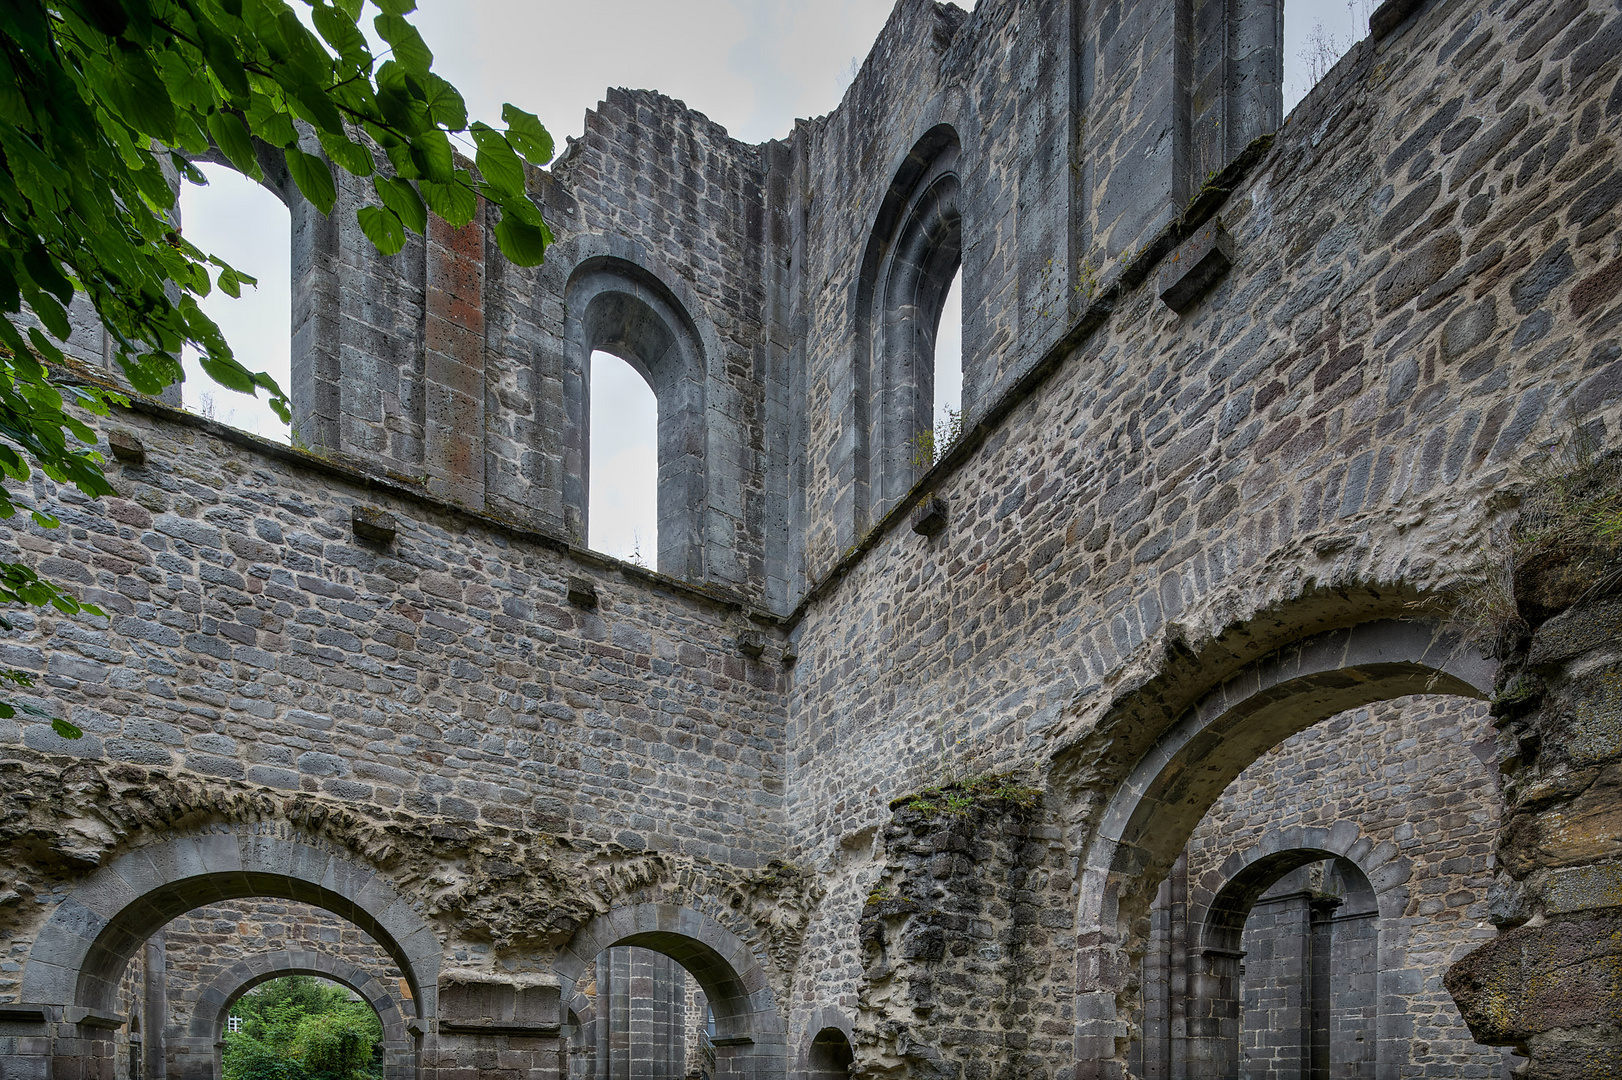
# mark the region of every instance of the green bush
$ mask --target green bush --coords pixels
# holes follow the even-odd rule
[[[226,1035],[223,1080],[381,1080],[380,1046],[382,1025],[368,1004],[354,1000],[342,987],[307,976],[291,976],[269,981],[244,996],[231,1011],[243,1020],[242,1030]]]

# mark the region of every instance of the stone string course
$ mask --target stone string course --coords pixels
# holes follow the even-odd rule
[[[145,401],[103,426],[142,442],[144,463],[108,466],[116,495],[92,504],[37,477],[17,492],[63,525],[0,524],[4,549],[105,609],[106,618],[11,612],[0,661],[36,679],[24,700],[85,729],[67,742],[27,715],[0,723],[0,1002],[42,1010],[0,1015],[0,1048],[32,1080],[114,1080],[117,1021],[78,999],[116,974],[92,939],[123,942],[150,919],[119,888],[167,908],[290,900],[333,908],[414,970],[421,1078],[566,1070],[557,979],[613,944],[644,944],[677,956],[717,1010],[719,1075],[775,1077],[804,1068],[812,1024],[849,1023],[859,1073],[1123,1077],[1142,1016],[1130,959],[1144,948],[1159,865],[1092,864],[1132,775],[1196,704],[1286,665],[1297,642],[1385,619],[1435,619],[1526,493],[1527,463],[1559,440],[1614,446],[1622,410],[1621,10],[1615,0],[1440,0],[1383,8],[1381,37],[1357,44],[1276,129],[1246,101],[1192,52],[1231,7],[1269,19],[1263,3],[1176,5],[1157,0],[984,0],[972,14],[926,0],[901,0],[837,110],[757,147],[655,92],[612,90],[533,192],[559,239],[542,268],[519,271],[495,256],[486,220],[379,259],[349,222],[370,188],[346,182],[331,220],[293,199],[295,425],[308,452],[273,448]],[[1606,589],[1538,599],[1532,580],[1516,583],[1531,634],[1570,608],[1588,636],[1565,652],[1452,653],[1487,679],[1448,685],[1487,694],[1492,662],[1542,681],[1501,714],[1513,783],[1393,840],[1415,868],[1416,1017],[1446,1011],[1438,981],[1488,918],[1499,930],[1448,985],[1476,1036],[1532,1052],[1530,1077],[1576,1077],[1622,1020],[1605,945],[1617,917],[1614,766],[1622,750]],[[892,506],[873,439],[895,398],[863,305],[868,241],[944,127],[955,135],[963,286],[966,434]],[[690,348],[673,446],[702,467],[701,495],[677,514],[698,539],[679,581],[584,551],[586,357],[610,345],[652,372],[674,356],[566,309],[570,286],[596,273]],[[890,803],[922,788],[998,770],[1039,791],[1031,807],[986,806],[931,824]],[[1216,222],[1231,240],[1232,267],[1178,314],[1159,298],[1189,236]],[[1369,827],[1408,780],[1398,739],[1335,808]],[[1279,681],[1278,740],[1322,718],[1334,670],[1308,688]],[[1477,742],[1480,710],[1457,699],[1428,715],[1435,739]],[[1533,976],[1556,955],[1595,977],[1579,1008]],[[1396,636],[1343,683],[1428,664]],[[1192,129],[1211,92],[1247,126],[1229,143]],[[1306,773],[1278,791],[1275,825],[1322,805]],[[1421,719],[1372,705],[1347,730],[1366,738]],[[947,527],[929,538],[902,525],[924,496],[944,505]],[[1249,763],[1195,749],[1188,762],[1230,781]],[[355,535],[365,507],[396,518],[392,542]],[[90,324],[68,345],[93,379],[102,354]],[[1437,1022],[1431,1056],[1467,1057],[1457,1026]],[[141,865],[175,867],[179,886],[145,880]],[[1529,990],[1529,1005],[1511,1017],[1490,1004]]]

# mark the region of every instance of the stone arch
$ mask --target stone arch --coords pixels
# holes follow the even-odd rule
[[[603,950],[616,946],[637,946],[667,955],[688,971],[702,988],[714,1017],[718,1075],[742,1077],[746,1080],[780,1080],[787,1075],[787,1030],[765,972],[748,943],[710,917],[686,907],[648,902],[617,908],[594,918],[576,932],[555,963],[562,1001],[570,1001],[583,971]]]
[[[231,1007],[250,990],[271,979],[294,975],[309,975],[336,982],[355,992],[375,1011],[383,1026],[384,1080],[407,1080],[416,1073],[415,1042],[395,996],[369,971],[324,951],[283,949],[258,954],[229,965],[209,983],[190,993],[191,1020],[185,1035],[175,1042],[189,1050],[181,1066],[181,1080],[214,1080],[222,1075],[220,1057],[225,1028]]]
[[[907,491],[927,467],[915,460],[918,436],[932,426],[934,345],[942,308],[963,253],[959,168],[961,141],[951,124],[938,123],[919,138],[894,172],[871,228],[856,282],[854,404],[857,524],[876,522]]]
[[[152,934],[177,916],[205,903],[268,896],[310,903],[345,918],[367,933],[395,961],[411,990],[417,1019],[433,1017],[437,1007],[437,983],[442,951],[437,936],[412,905],[380,873],[312,839],[280,832],[273,825],[243,825],[162,839],[128,851],[89,875],[56,907],[30,951],[22,979],[22,1000],[49,1008],[57,1020],[93,1027],[117,1026],[114,1010],[119,980],[128,960]]]
[[[1411,866],[1390,842],[1377,844],[1363,835],[1355,823],[1343,820],[1330,829],[1312,827],[1269,830],[1256,845],[1230,856],[1223,865],[1190,883],[1189,924],[1196,929],[1188,951],[1189,997],[1185,1007],[1186,1059],[1190,1080],[1226,1080],[1239,1075],[1238,1045],[1240,1013],[1240,938],[1251,909],[1272,884],[1298,868],[1329,859],[1348,869],[1347,877],[1360,885],[1345,900],[1351,916],[1374,915],[1373,950],[1378,957],[1375,1034],[1369,1066],[1399,1063],[1407,1042],[1386,1030],[1392,1018],[1380,1016],[1379,1004],[1399,996],[1406,971],[1406,940],[1399,922],[1407,907]]]
[[[701,581],[705,575],[712,478],[710,462],[718,459],[711,438],[715,412],[711,407],[712,387],[709,365],[718,355],[718,345],[702,332],[686,304],[660,275],[625,254],[601,253],[586,256],[575,266],[565,286],[564,443],[564,508],[571,529],[584,538],[587,529],[590,456],[590,355],[600,349],[623,359],[649,383],[658,403],[658,570],[674,576]],[[718,427],[736,426],[736,421],[721,420]]]
[[[801,1074],[805,1080],[849,1080],[854,1060],[854,1027],[850,1019],[837,1008],[823,1006],[813,1011],[804,1030],[804,1043],[801,1053]]]
[[[1491,691],[1495,665],[1489,658],[1427,621],[1377,619],[1305,638],[1253,661],[1194,701],[1160,736],[1113,790],[1081,855],[1078,939],[1093,946],[1078,955],[1077,1061],[1114,1061],[1125,1020],[1130,1015],[1129,960],[1138,932],[1133,925],[1207,808],[1244,768],[1282,740],[1346,709],[1415,694],[1454,694],[1481,700]]]

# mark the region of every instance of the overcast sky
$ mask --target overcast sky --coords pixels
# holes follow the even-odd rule
[[[500,126],[500,106],[509,100],[537,114],[562,148],[566,136],[580,136],[586,114],[611,86],[657,89],[704,113],[744,141],[757,142],[788,135],[796,118],[820,115],[833,109],[887,17],[892,0],[572,0],[420,0],[416,22],[435,55],[435,68],[463,92],[472,117]],[[182,212],[186,236],[262,282],[239,301],[216,294],[204,303],[249,369],[269,371],[287,388],[290,327],[288,212],[270,195],[227,170],[209,167],[210,188],[183,187]],[[623,363],[595,357],[590,545],[623,557],[638,549],[649,566],[654,563],[654,422],[651,393]],[[1286,10],[1287,109],[1311,86],[1306,71],[1316,23],[1339,52],[1366,32],[1368,0],[1291,0]],[[188,407],[285,443],[290,433],[261,402],[218,388],[189,363],[184,395]],[[960,352],[960,307],[955,286],[940,331],[941,359]],[[937,410],[958,400],[960,378],[946,377],[938,385]]]

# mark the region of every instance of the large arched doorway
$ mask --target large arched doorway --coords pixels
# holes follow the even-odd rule
[[[410,904],[378,873],[315,841],[271,834],[245,826],[173,837],[130,850],[87,877],[56,908],[30,950],[22,981],[22,997],[56,1028],[50,1045],[55,1067],[82,1070],[84,1075],[114,1074],[108,1066],[125,1019],[117,1011],[123,975],[129,962],[166,924],[203,904],[262,897],[301,901],[337,915],[363,930],[398,967],[418,1022],[435,1015],[440,957],[439,940]]]
[[[1285,739],[1347,709],[1416,694],[1443,694],[1480,699],[1491,689],[1494,665],[1479,652],[1422,621],[1378,620],[1310,637],[1254,662],[1210,690],[1176,719],[1115,787],[1082,854],[1078,940],[1088,944],[1078,955],[1077,1059],[1079,1076],[1105,1075],[1120,1067],[1143,1017],[1134,957],[1144,951],[1154,896],[1206,811],[1247,766]],[[1217,1055],[1190,1047],[1187,1076],[1231,1075],[1222,1064],[1214,1073],[1201,1063]],[[1190,1016],[1190,1034],[1225,1039],[1220,1023],[1202,1031]],[[1379,994],[1397,993],[1396,972],[1382,973]],[[1219,982],[1225,975],[1222,957],[1213,957],[1209,976]],[[1236,1001],[1236,987],[1219,993],[1207,991],[1205,999]],[[1327,853],[1300,856],[1312,862],[1339,854],[1330,849]],[[1375,1038],[1395,1042],[1396,1032],[1380,1032]],[[1372,878],[1379,868],[1363,864]],[[1392,1059],[1403,1051],[1393,1045]]]

